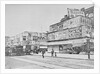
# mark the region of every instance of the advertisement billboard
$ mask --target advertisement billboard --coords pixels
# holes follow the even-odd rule
[[[54,33],[50,33],[49,35],[48,33],[48,40],[55,40],[55,34]]]
[[[74,38],[87,37],[85,36],[90,37],[90,33],[92,36],[91,30],[92,30],[91,26],[87,26],[83,25],[85,26],[81,26],[68,29],[61,31],[60,31],[53,33],[48,34],[48,37],[49,41],[52,40],[57,40],[70,39]]]
[[[82,37],[86,37],[84,36],[91,37],[92,35],[92,28],[89,26],[82,26]]]
[[[68,29],[68,38],[77,38],[82,36],[81,32],[82,34],[82,30],[81,27],[77,27],[75,28]]]
[[[83,10],[81,9],[75,9],[67,8],[67,12],[69,17],[72,18],[79,16],[79,15],[84,16],[85,16],[85,14]]]
[[[80,25],[80,20],[81,16],[80,16],[73,18],[69,20],[67,20],[64,22],[63,23],[63,29],[69,28],[76,27]]]
[[[61,22],[54,24],[50,26],[50,32],[62,30],[63,28],[63,23]]]
[[[60,40],[65,39],[74,38],[81,37],[82,33],[81,35],[81,27],[74,27],[76,28],[65,29],[67,30],[60,31],[53,33],[48,34],[48,39],[51,40]]]

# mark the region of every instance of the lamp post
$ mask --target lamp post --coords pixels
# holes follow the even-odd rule
[[[90,59],[90,38],[88,38],[87,41],[87,47],[88,59]]]

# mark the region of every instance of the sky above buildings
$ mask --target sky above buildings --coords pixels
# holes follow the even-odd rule
[[[79,8],[77,9],[84,8],[82,7],[88,8],[94,5],[85,5],[87,4],[83,5],[85,4],[81,5],[77,4],[76,5],[66,4],[56,4],[58,5],[50,4],[19,4],[21,5],[17,4],[6,4],[5,9],[5,35],[8,36],[13,36],[17,34],[24,32],[22,31],[38,32],[44,32],[49,31],[49,26],[58,22],[60,22],[61,18],[65,17],[63,16],[67,14],[67,8]]]

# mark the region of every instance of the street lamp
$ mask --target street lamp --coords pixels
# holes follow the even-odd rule
[[[90,59],[90,38],[88,38],[87,41],[87,47],[88,59]]]

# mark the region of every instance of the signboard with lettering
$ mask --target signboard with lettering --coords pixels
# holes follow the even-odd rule
[[[71,20],[66,20],[63,24],[63,29],[69,28],[76,27],[80,25],[80,20],[81,16],[78,16],[78,17],[70,19]]]
[[[79,15],[84,16],[85,16],[85,13],[80,9],[73,9],[67,8],[67,12],[69,17],[72,18],[79,16]]]
[[[89,26],[82,26],[82,36],[85,37],[85,36],[90,37],[92,33],[91,31],[92,31],[91,27]]]
[[[55,34],[54,33],[50,33],[49,35],[48,33],[48,40],[55,40]]]
[[[68,30],[68,34],[69,38],[76,38],[81,37],[82,33],[81,35],[82,32],[81,29],[82,31],[81,27],[75,27],[77,28],[72,28]]]
[[[82,33],[81,35],[81,27],[76,27],[74,28],[68,29],[61,31],[56,32],[54,33],[48,34],[48,39],[51,40],[60,40],[65,39],[74,38],[81,37]]]
[[[63,29],[63,25],[62,22],[58,22],[60,23],[57,23],[53,25],[50,26],[50,32],[62,30]]]
[[[81,26],[68,29],[61,31],[60,31],[53,33],[48,34],[48,39],[51,40],[57,40],[70,39],[74,38],[85,37],[86,36],[90,37],[91,30],[91,26],[87,26],[83,25],[85,26]]]
[[[63,24],[63,29],[76,27],[83,25],[87,25],[92,26],[92,20],[88,18],[80,16],[73,18],[69,20],[66,20]]]

